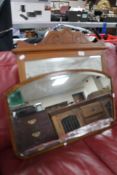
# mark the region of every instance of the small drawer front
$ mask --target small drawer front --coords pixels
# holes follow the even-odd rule
[[[32,115],[20,118],[17,118],[15,121],[15,133],[16,143],[19,149],[23,151],[29,148],[46,142],[56,139],[58,139],[58,137],[49,117],[47,113],[42,111],[43,112],[39,112]]]
[[[80,108],[82,113],[84,117],[89,117],[93,115],[95,115],[99,113],[103,113],[104,111],[103,107],[102,107],[101,103],[97,102],[92,103],[81,107]]]
[[[85,124],[89,124],[93,122],[95,122],[101,119],[106,119],[107,117],[104,113],[100,113],[96,115],[93,115],[95,116],[85,118]]]

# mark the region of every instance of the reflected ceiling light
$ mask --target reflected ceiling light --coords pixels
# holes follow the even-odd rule
[[[69,78],[70,77],[66,75],[63,75],[59,76],[51,77],[51,80],[55,80],[54,81],[52,84],[52,86],[58,86],[66,83],[66,82]]]

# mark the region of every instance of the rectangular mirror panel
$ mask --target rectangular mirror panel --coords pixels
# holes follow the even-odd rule
[[[50,73],[50,72],[66,70],[71,69],[89,69],[102,71],[102,67],[101,56],[99,55],[94,55],[92,56],[70,57],[65,57],[53,58],[43,59],[31,61],[26,61],[25,64],[26,78],[28,78],[32,77],[46,73]]]

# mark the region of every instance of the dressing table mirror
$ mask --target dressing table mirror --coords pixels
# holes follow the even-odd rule
[[[65,30],[57,31],[52,31],[48,33],[48,34],[40,43],[36,44],[30,44],[23,42],[19,42],[17,48],[12,51],[17,55],[17,60],[20,79],[21,82],[29,78],[39,75],[52,72],[57,71],[76,69],[91,69],[95,70],[104,71],[106,70],[105,57],[105,46],[103,42],[91,43],[93,42],[88,41],[88,40],[83,33],[79,32],[72,31],[68,29],[63,29]],[[95,67],[93,66],[96,65]]]
[[[33,45],[22,42],[20,42],[14,52],[17,56],[18,68],[19,69],[20,83],[9,90],[6,95],[7,106],[9,114],[10,128],[13,146],[16,154],[21,158],[27,158],[56,148],[60,146],[66,145],[87,135],[99,132],[111,126],[115,119],[114,108],[114,95],[111,78],[108,74],[105,59],[105,47],[103,42],[91,43],[85,37],[85,35],[79,32],[74,32],[67,29],[60,31],[52,31],[45,37],[41,43]]]
[[[112,89],[111,80],[109,76],[99,71],[73,70],[69,70],[46,74],[42,76],[35,77],[25,81],[16,86],[11,90],[7,93],[7,100],[9,108],[10,121],[11,127],[11,132],[14,149],[18,156],[24,158],[39,154],[63,145],[66,145],[71,142],[79,139],[87,135],[98,132],[105,129],[105,128],[110,127],[114,120],[114,114],[113,93]]]

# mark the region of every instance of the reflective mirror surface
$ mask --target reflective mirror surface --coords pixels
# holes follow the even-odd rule
[[[7,97],[10,113],[11,124],[13,139],[15,150],[20,157],[26,157],[37,153],[43,152],[56,147],[62,144],[63,145],[72,140],[77,139],[87,134],[98,131],[107,127],[111,124],[114,119],[112,91],[111,82],[110,78],[104,74],[98,72],[90,71],[80,71],[75,70],[71,71],[67,71],[63,72],[53,73],[33,79],[22,84],[18,88],[18,85]]]
[[[26,78],[35,77],[33,76],[40,75],[46,73],[50,73],[50,72],[66,70],[71,69],[89,69],[102,71],[102,67],[101,56],[99,55],[85,56],[85,52],[80,50],[78,54],[82,56],[72,57],[64,57],[43,59],[39,58],[41,59],[34,58],[36,59],[31,61],[26,61],[25,64]]]

